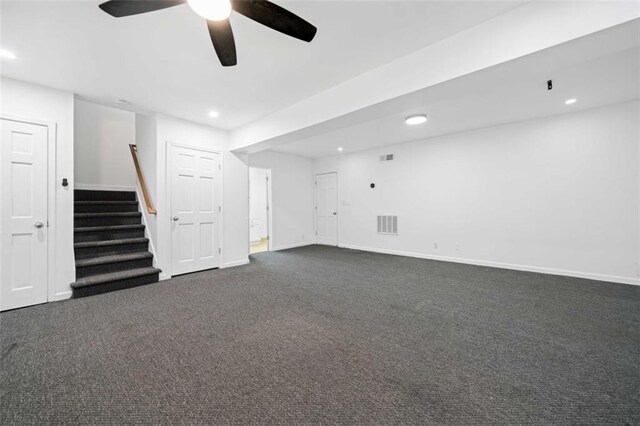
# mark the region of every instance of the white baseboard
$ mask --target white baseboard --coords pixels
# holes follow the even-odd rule
[[[542,267],[516,264],[461,258],[432,255],[419,253],[375,248],[346,244],[340,244],[339,247],[357,250],[410,257],[474,265],[539,273],[581,278],[599,281],[613,282],[634,285],[640,285],[640,278],[617,276],[585,272]]]
[[[91,184],[77,183],[74,185],[74,189],[83,190],[93,190],[116,191],[130,191],[132,192],[136,190],[135,186],[108,185],[98,184]]]
[[[224,263],[221,267],[221,269],[239,266],[246,265],[250,263],[249,259],[243,259],[241,260]]]
[[[159,274],[159,281],[163,281],[172,278],[169,274],[163,272]]]
[[[72,291],[70,290],[67,291],[59,292],[55,294],[54,299],[54,301],[59,301],[69,299],[72,297]]]
[[[300,247],[311,245],[315,244],[315,242],[302,242],[304,243],[299,243],[287,245],[284,245],[273,247],[271,251],[278,251],[283,250]]]

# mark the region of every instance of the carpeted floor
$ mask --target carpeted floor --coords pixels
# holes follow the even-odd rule
[[[1,369],[0,424],[60,423],[85,424],[178,423],[183,424],[498,424],[640,424],[640,287],[399,257],[311,245],[294,250],[256,254],[248,266],[192,274],[144,287],[2,313],[1,320]]]

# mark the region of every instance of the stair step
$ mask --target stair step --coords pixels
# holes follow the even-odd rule
[[[108,213],[78,213],[74,214],[74,225],[76,228],[81,227],[87,227],[110,226],[118,225],[137,224],[141,223],[141,212],[110,212]]]
[[[75,201],[98,201],[102,200],[107,201],[136,201],[136,193],[133,191],[114,191],[92,190],[74,190],[74,197]]]
[[[76,279],[82,278],[95,275],[105,274],[113,272],[122,271],[147,267],[151,267],[153,263],[153,254],[148,252],[139,252],[119,254],[82,259],[77,259],[75,263],[76,269]]]
[[[98,241],[92,241],[75,243],[74,246],[75,255],[76,259],[80,259],[135,252],[141,252],[148,251],[148,238],[140,237],[142,238],[132,238]]]
[[[74,213],[74,217],[78,218],[79,217],[98,217],[115,216],[119,216],[123,217],[128,216],[134,216],[138,217],[141,216],[141,212],[88,212],[84,213]]]
[[[141,268],[125,271],[121,271],[87,277],[81,279],[71,284],[71,288],[77,288],[87,286],[95,285],[118,280],[154,274],[159,274],[162,270],[152,267],[145,268]]]
[[[93,212],[97,213],[116,212],[138,212],[138,201],[74,201],[75,213],[89,213]]]
[[[74,228],[74,232],[79,233],[87,233],[107,231],[112,231],[134,229],[143,229],[146,227],[141,224],[134,224],[130,225],[115,225],[105,226],[83,227]]]
[[[131,204],[133,205],[138,204],[138,201],[134,200],[83,200],[79,201],[75,200],[73,204],[80,205],[78,204],[87,205],[110,205],[127,204]]]
[[[82,278],[71,284],[74,298],[87,296],[147,284],[153,283],[158,281],[161,270],[153,267],[141,268],[95,275]]]
[[[106,246],[127,244],[132,243],[143,242],[148,243],[148,239],[144,237],[140,238],[136,238],[120,239],[101,241],[93,241],[77,243],[73,244],[75,249],[82,248],[95,247]]]
[[[112,240],[130,238],[144,237],[145,226],[141,224],[135,224],[131,225],[120,225],[106,226],[86,227],[74,228],[74,242],[78,243],[81,242],[95,241]]]
[[[152,253],[148,252],[139,252],[137,253],[130,253],[118,255],[113,255],[91,258],[83,259],[79,259],[75,261],[76,267],[81,267],[92,266],[102,264],[113,263],[125,261],[130,260],[146,258],[153,258]]]

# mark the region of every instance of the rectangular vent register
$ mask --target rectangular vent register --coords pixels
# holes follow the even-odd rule
[[[385,234],[398,235],[398,216],[394,215],[384,215],[382,216],[377,216],[377,233],[381,234]]]

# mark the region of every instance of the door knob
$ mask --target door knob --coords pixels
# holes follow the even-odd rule
[[[333,212],[333,215],[337,215],[337,212]]]
[[[178,216],[174,216],[173,219],[173,221],[178,221],[179,219],[179,217]]]
[[[39,228],[38,229],[43,228],[43,223],[38,221],[34,223],[35,228]]]

